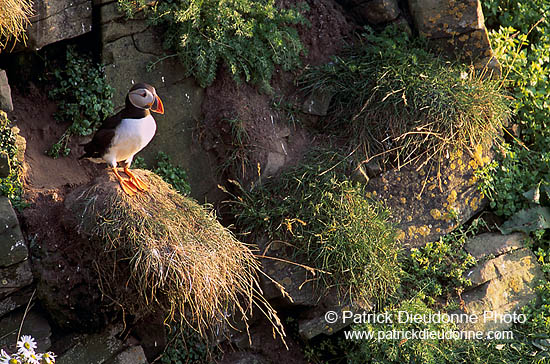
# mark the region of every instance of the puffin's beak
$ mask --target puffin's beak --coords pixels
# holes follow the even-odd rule
[[[163,104],[160,98],[156,95],[155,94],[155,99],[151,107],[151,111],[162,114],[164,114],[164,111]]]

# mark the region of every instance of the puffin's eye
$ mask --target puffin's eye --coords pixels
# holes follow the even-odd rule
[[[140,95],[145,98],[146,97],[146,93],[144,92]]]

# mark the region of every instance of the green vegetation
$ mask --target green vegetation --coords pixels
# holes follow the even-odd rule
[[[59,140],[47,153],[52,157],[67,156],[70,152],[68,145],[71,136],[76,135],[84,136],[91,135],[99,126],[102,121],[113,113],[113,105],[111,99],[113,95],[113,88],[106,82],[102,66],[94,64],[89,55],[78,53],[74,47],[68,47],[66,53],[66,60],[64,64],[56,67],[53,71],[53,88],[49,93],[49,97],[57,102],[58,110],[55,115],[57,121],[71,124]]]
[[[321,280],[325,286],[336,286],[350,294],[369,300],[382,300],[393,294],[399,284],[400,274],[397,258],[399,248],[395,238],[395,232],[389,221],[389,211],[378,202],[366,199],[363,186],[350,182],[346,176],[347,160],[336,153],[325,150],[315,150],[306,158],[306,162],[284,173],[277,178],[264,180],[250,192],[243,189],[233,211],[236,216],[239,227],[244,231],[260,232],[267,235],[270,241],[279,240],[292,247],[297,256],[319,270]]]
[[[300,14],[308,9],[305,3],[290,9],[278,9],[273,0],[172,0],[157,2],[152,7],[146,6],[149,2],[145,0],[119,0],[119,8],[130,17],[143,8],[151,24],[165,26],[164,39],[164,46],[177,53],[171,56],[178,56],[188,76],[193,75],[202,87],[209,86],[215,78],[220,63],[224,63],[236,81],[244,80],[258,85],[265,90],[272,90],[269,84],[276,65],[290,71],[300,65],[299,55],[305,51],[296,31],[289,25],[306,24],[305,18]]]
[[[166,153],[159,151],[156,156],[156,164],[154,168],[149,168],[142,157],[136,157],[132,165],[135,168],[148,169],[160,176],[163,180],[171,185],[179,193],[184,196],[188,196],[191,192],[191,188],[188,182],[187,172],[182,168],[171,163],[171,158]]]
[[[10,170],[9,176],[0,179],[0,195],[7,196],[15,207],[20,208],[24,206],[24,203],[21,196],[23,191],[21,176],[21,164],[17,158],[17,152],[16,137],[9,125],[10,123],[5,112],[0,110],[0,152],[4,158],[7,157]]]
[[[33,4],[31,0],[0,0],[0,51],[7,46],[10,41],[15,45],[16,41],[25,41],[25,28],[30,23],[29,20],[33,13]]]
[[[364,145],[369,157],[382,152],[392,162],[398,165],[417,162],[421,163],[444,155],[451,149],[472,149],[479,144],[486,145],[500,130],[508,114],[508,103],[500,91],[498,81],[484,80],[468,67],[444,61],[427,51],[423,42],[391,27],[378,34],[368,27],[360,40],[361,44],[348,49],[347,53],[328,64],[307,70],[299,82],[305,91],[321,90],[334,94],[330,122],[325,123],[327,131],[344,135],[352,140],[354,145]]]
[[[550,104],[547,99],[550,88],[548,81],[550,74],[550,21],[545,15],[550,8],[550,3],[540,0],[523,3],[505,0],[483,0],[482,4],[487,18],[487,22],[492,28],[490,38],[497,57],[503,66],[503,73],[506,77],[505,84],[514,97],[512,107],[514,116],[513,121],[518,134],[509,143],[504,145],[497,162],[487,167],[481,174],[483,183],[482,188],[491,200],[491,206],[498,215],[508,217],[526,207],[528,202],[522,194],[534,188],[542,181],[550,181],[550,149],[550,129],[547,124],[550,117]]]
[[[406,292],[412,289],[413,293],[406,293],[405,296],[418,296],[420,291],[428,304],[434,305],[439,298],[446,299],[448,303],[454,295],[459,294],[472,283],[464,277],[465,271],[476,263],[474,258],[462,249],[468,238],[472,237],[479,229],[482,220],[474,220],[468,228],[460,227],[454,231],[442,237],[436,242],[429,242],[423,247],[411,249],[411,254],[407,256],[402,264],[406,274],[403,280]],[[420,287],[419,292],[415,291]]]
[[[160,364],[200,364],[212,362],[220,356],[221,352],[218,347],[211,347],[207,341],[192,330],[186,329],[181,332],[177,328],[173,328],[175,334],[173,334],[165,351],[160,360]]]
[[[447,364],[462,363],[466,364],[509,363],[536,364],[550,358],[550,283],[541,283],[537,289],[538,298],[522,309],[521,313],[526,315],[526,322],[512,327],[514,337],[510,340],[393,340],[387,339],[377,340],[379,330],[385,335],[389,331],[425,330],[439,332],[458,329],[454,323],[401,323],[397,322],[376,324],[370,323],[352,326],[353,331],[371,331],[375,333],[374,339],[344,340],[344,333],[322,339],[314,345],[307,344],[304,351],[311,363],[338,363],[393,364],[410,363]],[[438,243],[430,244],[423,248],[413,250],[411,255],[400,261],[403,271],[402,287],[394,304],[378,308],[376,312],[389,312],[395,315],[400,311],[405,311],[410,314],[432,315],[438,312],[448,312],[458,308],[458,302],[454,300],[470,283],[463,278],[463,273],[474,263],[473,258],[461,250],[467,238],[475,235],[482,223],[476,219],[469,228],[459,230],[442,238]]]
[[[230,149],[230,154],[225,158],[225,162],[221,165],[220,170],[222,174],[228,171],[233,171],[237,173],[238,177],[244,179],[246,174],[247,169],[251,167],[250,161],[248,156],[250,152],[250,138],[246,129],[243,121],[237,118],[233,119],[228,119],[224,120],[230,125],[231,144]]]

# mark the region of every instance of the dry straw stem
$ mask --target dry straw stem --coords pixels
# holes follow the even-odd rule
[[[7,46],[8,42],[13,41],[14,46],[17,41],[25,41],[25,28],[30,23],[29,20],[33,13],[32,0],[0,0],[0,51]]]
[[[167,314],[166,321],[189,324],[203,336],[215,327],[231,325],[230,318],[235,313],[246,323],[255,307],[265,314],[280,337],[284,338],[284,331],[275,311],[263,297],[258,282],[259,263],[248,246],[240,242],[216,220],[215,215],[191,199],[181,196],[159,177],[150,171],[134,170],[137,175],[148,182],[150,191],[131,197],[122,192],[112,176],[88,186],[76,198],[72,208],[82,219],[79,226],[81,232],[96,238],[102,243],[102,257],[97,264],[103,292],[123,308],[126,313],[140,315],[159,310]]]

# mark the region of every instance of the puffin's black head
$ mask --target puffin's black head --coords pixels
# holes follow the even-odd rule
[[[143,83],[136,84],[129,90],[127,100],[134,106],[141,109],[146,109],[162,114],[164,113],[163,105],[161,100],[156,93],[155,88],[148,84]]]

